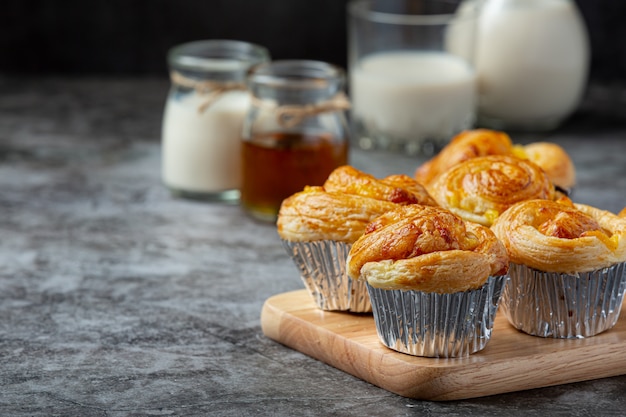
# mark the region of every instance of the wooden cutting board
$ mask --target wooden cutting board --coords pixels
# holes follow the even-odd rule
[[[567,340],[542,338],[527,335],[514,329],[501,312],[497,315],[491,339],[484,350],[463,358],[447,359],[414,357],[388,349],[379,342],[372,315],[322,311],[316,307],[305,289],[273,296],[264,303],[261,315],[262,330],[267,337],[389,391],[410,398],[441,401],[472,398],[626,374],[626,319],[622,316],[614,328],[592,338]]]

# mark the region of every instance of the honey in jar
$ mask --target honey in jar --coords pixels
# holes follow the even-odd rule
[[[286,60],[261,64],[251,70],[248,77],[248,86],[253,98],[251,108],[244,123],[242,146],[242,171],[241,204],[245,211],[253,217],[264,221],[275,221],[281,204],[284,199],[308,186],[322,185],[335,168],[348,163],[349,132],[344,113],[348,102],[341,95],[345,77],[342,69],[320,61]]]
[[[282,200],[310,185],[322,185],[330,173],[336,168],[347,163],[348,153],[347,141],[342,140],[338,141],[328,134],[286,133],[279,132],[257,136],[243,143],[243,186],[241,190],[241,202],[245,209],[257,218],[271,220],[275,219]]]

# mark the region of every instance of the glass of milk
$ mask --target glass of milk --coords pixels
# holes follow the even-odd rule
[[[403,0],[390,2],[365,0],[352,0],[348,6],[348,47],[349,89],[352,102],[351,123],[355,144],[361,149],[390,149],[412,154],[431,155],[443,146],[457,133],[473,126],[476,112],[476,78],[472,60],[474,53],[474,39],[477,17],[477,7],[474,2],[461,5],[461,1],[432,0]]]
[[[269,52],[263,47],[245,42],[230,40],[204,40],[182,44],[171,49],[168,54],[168,62],[172,83],[165,106],[162,128],[162,180],[174,196],[211,201],[238,202],[240,196],[241,178],[241,138],[243,121],[251,103],[251,97],[245,83],[248,69],[255,64],[269,61]]]

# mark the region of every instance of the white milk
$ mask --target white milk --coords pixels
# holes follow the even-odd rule
[[[367,129],[405,140],[428,138],[440,138],[449,139],[454,132],[470,126],[473,122],[475,101],[475,77],[472,70],[464,60],[449,54],[436,52],[385,52],[371,55],[361,59],[356,68],[351,71],[351,94],[354,116],[364,123]]]
[[[575,6],[569,0],[494,0],[487,3],[482,13],[479,25],[476,68],[478,79],[480,115],[521,125],[533,123],[533,119],[555,119],[559,121],[574,110],[581,97],[586,81],[588,62],[588,44],[584,26]]]
[[[170,98],[166,105],[164,116],[162,138],[162,175],[164,183],[171,188],[178,190],[201,193],[238,189],[241,184],[241,145],[241,133],[244,117],[250,105],[250,97],[248,91],[228,91],[222,95],[200,114],[197,109],[205,102],[207,97],[194,92],[175,98]]]

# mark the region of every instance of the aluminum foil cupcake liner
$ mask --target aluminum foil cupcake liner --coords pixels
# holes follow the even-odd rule
[[[346,311],[361,313],[371,312],[371,305],[365,282],[353,281],[346,273],[346,261],[351,245],[341,242],[327,240],[307,242],[292,242],[283,240],[283,244],[300,272],[302,281],[318,307],[323,310],[332,311]]]
[[[620,315],[626,283],[626,262],[589,272],[573,274],[543,272],[523,265],[510,264],[509,281],[503,293],[502,309],[509,322],[519,330],[534,336],[558,338],[583,338],[593,336],[609,329],[615,325]]]
[[[373,308],[373,313],[379,338],[384,345],[394,350],[416,356],[449,358],[454,357],[464,357],[483,349],[491,338],[491,334],[503,287],[506,283],[506,276],[495,276],[488,279],[484,286],[476,290],[447,294],[431,293],[409,290],[388,290],[375,288],[367,284]]]

